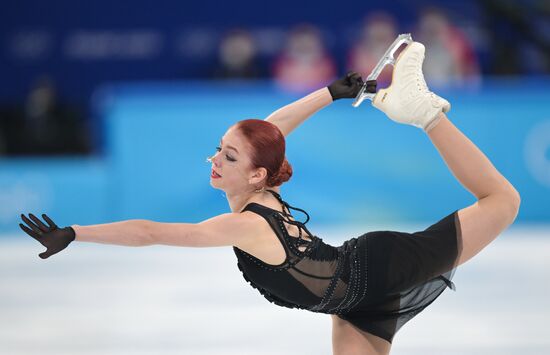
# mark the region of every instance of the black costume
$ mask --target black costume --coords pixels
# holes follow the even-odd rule
[[[304,210],[290,206],[274,191],[268,190],[283,204],[284,213],[256,203],[248,203],[242,211],[251,211],[264,217],[276,233],[286,252],[286,259],[281,265],[271,265],[236,247],[232,247],[238,259],[237,264],[245,279],[269,301],[281,306],[337,315],[363,330],[392,342],[395,333],[408,321],[430,304],[448,287],[455,290],[454,284],[450,281],[456,269],[456,263],[462,249],[458,215],[455,211],[423,231],[412,233],[389,231],[370,232],[349,240],[337,247],[324,243],[322,239],[311,234],[305,226],[310,217]],[[308,217],[305,222],[291,221],[289,208],[301,211]],[[296,225],[300,232],[298,237],[289,235],[284,223]],[[301,239],[302,231],[306,231],[311,241]],[[307,246],[303,252],[299,246]]]

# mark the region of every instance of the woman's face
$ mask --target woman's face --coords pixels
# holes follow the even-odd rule
[[[267,172],[265,168],[251,169],[251,162],[249,156],[249,149],[248,144],[243,136],[234,128],[230,128],[221,139],[215,155],[210,158],[212,165],[212,169],[210,179],[211,186],[221,189],[227,192],[234,193],[249,191],[260,187],[260,183],[266,175]]]

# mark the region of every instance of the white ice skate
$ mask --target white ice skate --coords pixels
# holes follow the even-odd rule
[[[399,123],[408,124],[415,126],[422,129],[427,132],[436,125],[440,117],[439,112],[449,112],[451,104],[448,101],[436,95],[428,89],[422,71],[422,66],[424,58],[425,48],[421,43],[416,42],[412,42],[401,52],[396,61],[393,71],[391,85],[385,89],[381,89],[377,92],[372,101],[373,106],[384,112],[389,118]]]
[[[372,100],[376,94],[376,80],[383,70],[388,65],[395,65],[396,61],[395,54],[403,45],[407,45],[413,42],[412,37],[410,33],[403,33],[405,34],[400,34],[388,48],[378,62],[366,79],[361,89],[352,104],[353,107],[357,107],[366,99]]]

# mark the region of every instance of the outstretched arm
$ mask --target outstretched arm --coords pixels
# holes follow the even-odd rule
[[[76,235],[76,241],[81,242],[88,242],[119,245],[126,246],[146,246],[154,244],[154,240],[150,234],[149,227],[152,222],[148,220],[136,219],[117,222],[101,224],[80,226],[75,224],[71,226]]]
[[[355,98],[361,88],[363,82],[358,73],[351,72],[342,78],[337,80],[327,87],[318,90],[292,103],[285,106],[274,112],[269,116],[265,120],[274,124],[279,128],[285,137],[308,118],[316,112],[325,107],[334,101],[341,98]]]
[[[165,245],[188,247],[198,247],[239,246],[248,235],[253,227],[252,220],[239,213],[225,213],[197,223],[168,223],[145,220],[130,220],[119,222],[86,226],[73,225],[76,235],[76,240],[90,242],[132,246]]]
[[[256,235],[254,219],[243,213],[225,213],[198,223],[164,223],[138,219],[102,224],[83,226],[75,224],[69,227],[59,228],[47,215],[43,214],[44,222],[30,213],[28,218],[24,215],[20,215],[25,224],[20,224],[21,229],[48,249],[39,255],[43,260],[61,251],[74,241],[89,242],[129,246],[167,245],[191,247],[239,246],[247,244]]]

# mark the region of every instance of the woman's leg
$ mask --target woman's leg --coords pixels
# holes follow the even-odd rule
[[[363,331],[354,326],[349,322],[335,315],[331,315],[332,321],[332,337],[333,355],[363,355],[367,354],[380,355],[385,355],[390,353],[391,343],[379,337]]]
[[[427,134],[451,171],[461,184],[479,200],[475,203],[458,211],[462,240],[462,252],[456,265],[460,265],[474,256],[492,241],[515,220],[519,209],[520,201],[519,193],[496,169],[485,155],[448,119],[444,113],[440,113],[441,119]]]
[[[424,79],[422,71],[425,49],[423,45],[414,41],[399,55],[393,71],[392,84],[386,89],[379,90],[373,100],[373,105],[384,112],[391,119],[397,122],[416,126],[423,129],[436,147],[449,168],[462,185],[479,200],[467,208],[459,210],[458,214],[462,237],[462,251],[458,261],[458,265],[463,263],[475,255],[492,241],[509,225],[514,221],[519,209],[520,199],[518,192],[495,168],[483,153],[448,120],[444,113],[450,110],[450,104],[446,100],[430,92]]]

